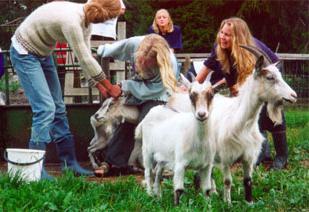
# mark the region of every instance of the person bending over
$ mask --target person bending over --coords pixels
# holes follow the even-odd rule
[[[79,60],[81,67],[89,81],[89,86],[96,86],[104,95],[108,94],[115,97],[119,96],[121,92],[119,87],[110,83],[105,77],[105,75],[100,66],[93,57],[90,50],[90,41],[91,23],[99,23],[118,16],[121,9],[119,0],[93,0],[85,4],[81,4],[63,1],[56,1],[42,5],[32,12],[21,24],[16,30],[12,38],[12,44],[10,48],[10,55],[12,63],[18,75],[21,84],[30,103],[33,114],[32,120],[31,135],[29,143],[29,148],[33,149],[46,150],[47,145],[51,142],[56,143],[57,152],[62,164],[63,169],[70,169],[77,175],[93,175],[93,172],[83,169],[78,163],[76,159],[73,137],[69,128],[65,105],[63,100],[60,83],[58,77],[56,67],[53,60],[52,53],[57,41],[68,43]],[[43,167],[41,178],[52,179]]]
[[[138,123],[142,120],[151,108],[158,105],[165,104],[172,92],[176,91],[176,79],[179,75],[176,59],[168,44],[163,37],[155,34],[150,34],[145,36],[139,36],[133,37],[116,42],[112,44],[106,44],[98,47],[97,54],[103,57],[112,57],[112,58],[125,61],[128,60],[134,65],[136,74],[132,79],[124,80],[119,84],[126,99],[125,104],[130,105],[136,105],[140,113],[138,119]],[[134,146],[134,132],[136,125],[127,122],[123,122],[117,127],[105,150],[105,159],[100,168],[95,171],[97,176],[104,176],[108,175],[112,167],[123,169],[129,168],[128,161]]]

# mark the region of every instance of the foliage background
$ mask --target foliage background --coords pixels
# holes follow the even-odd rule
[[[236,16],[240,17],[247,21],[250,28],[254,36],[265,42],[271,49],[275,50],[279,46],[279,52],[284,53],[308,53],[309,37],[309,2],[306,0],[124,0],[127,8],[125,15],[119,19],[127,21],[127,37],[144,34],[152,23],[155,12],[161,8],[165,8],[169,10],[174,22],[182,28],[184,49],[181,52],[209,52],[215,39],[215,36],[221,21],[225,18]],[[2,26],[19,17],[24,17],[40,5],[47,2],[46,0],[0,0],[0,39],[0,47],[3,49],[8,49],[10,43],[10,39],[15,27]],[[85,2],[85,0],[78,0],[74,2]]]

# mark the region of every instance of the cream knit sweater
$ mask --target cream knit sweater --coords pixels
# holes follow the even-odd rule
[[[32,53],[42,56],[46,56],[50,55],[55,46],[56,41],[63,42],[68,42],[78,60],[83,71],[89,76],[98,81],[105,79],[105,75],[100,66],[91,53],[90,46],[90,41],[91,23],[86,29],[85,24],[85,17],[83,9],[84,4],[73,3],[73,2],[58,1],[42,5],[29,15],[16,30],[15,35],[18,42],[27,50]]]

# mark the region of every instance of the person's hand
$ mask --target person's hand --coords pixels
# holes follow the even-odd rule
[[[232,96],[234,97],[238,95],[239,89],[238,84],[235,84],[229,88],[230,90],[231,97]]]
[[[100,84],[102,84],[107,91],[107,93],[111,96],[115,98],[118,98],[121,94],[122,93],[121,89],[119,85],[112,85],[110,81],[106,79],[105,79],[101,81],[100,80]]]
[[[112,87],[109,91],[108,89],[108,94],[115,98],[117,98],[121,95],[122,91],[119,85],[112,85]]]
[[[104,98],[109,98],[110,96],[107,91],[104,87],[104,86],[99,83],[98,83],[95,85],[96,87],[100,92]]]

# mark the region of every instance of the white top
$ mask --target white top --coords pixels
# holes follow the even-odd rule
[[[117,35],[116,30],[117,22],[118,18],[112,18],[114,19],[110,19],[102,23],[92,24],[92,28],[91,35],[95,35],[112,38],[115,40],[116,40]],[[122,10],[126,8],[122,0],[120,0]]]
[[[11,39],[12,45],[19,54],[23,55],[27,55],[28,53],[28,51],[16,40],[16,36],[14,34],[13,37]]]
[[[96,35],[113,38],[114,39],[116,40],[117,35],[116,32],[117,19],[119,18],[114,18],[109,20],[108,20],[102,23],[92,24],[92,28],[91,35]]]

